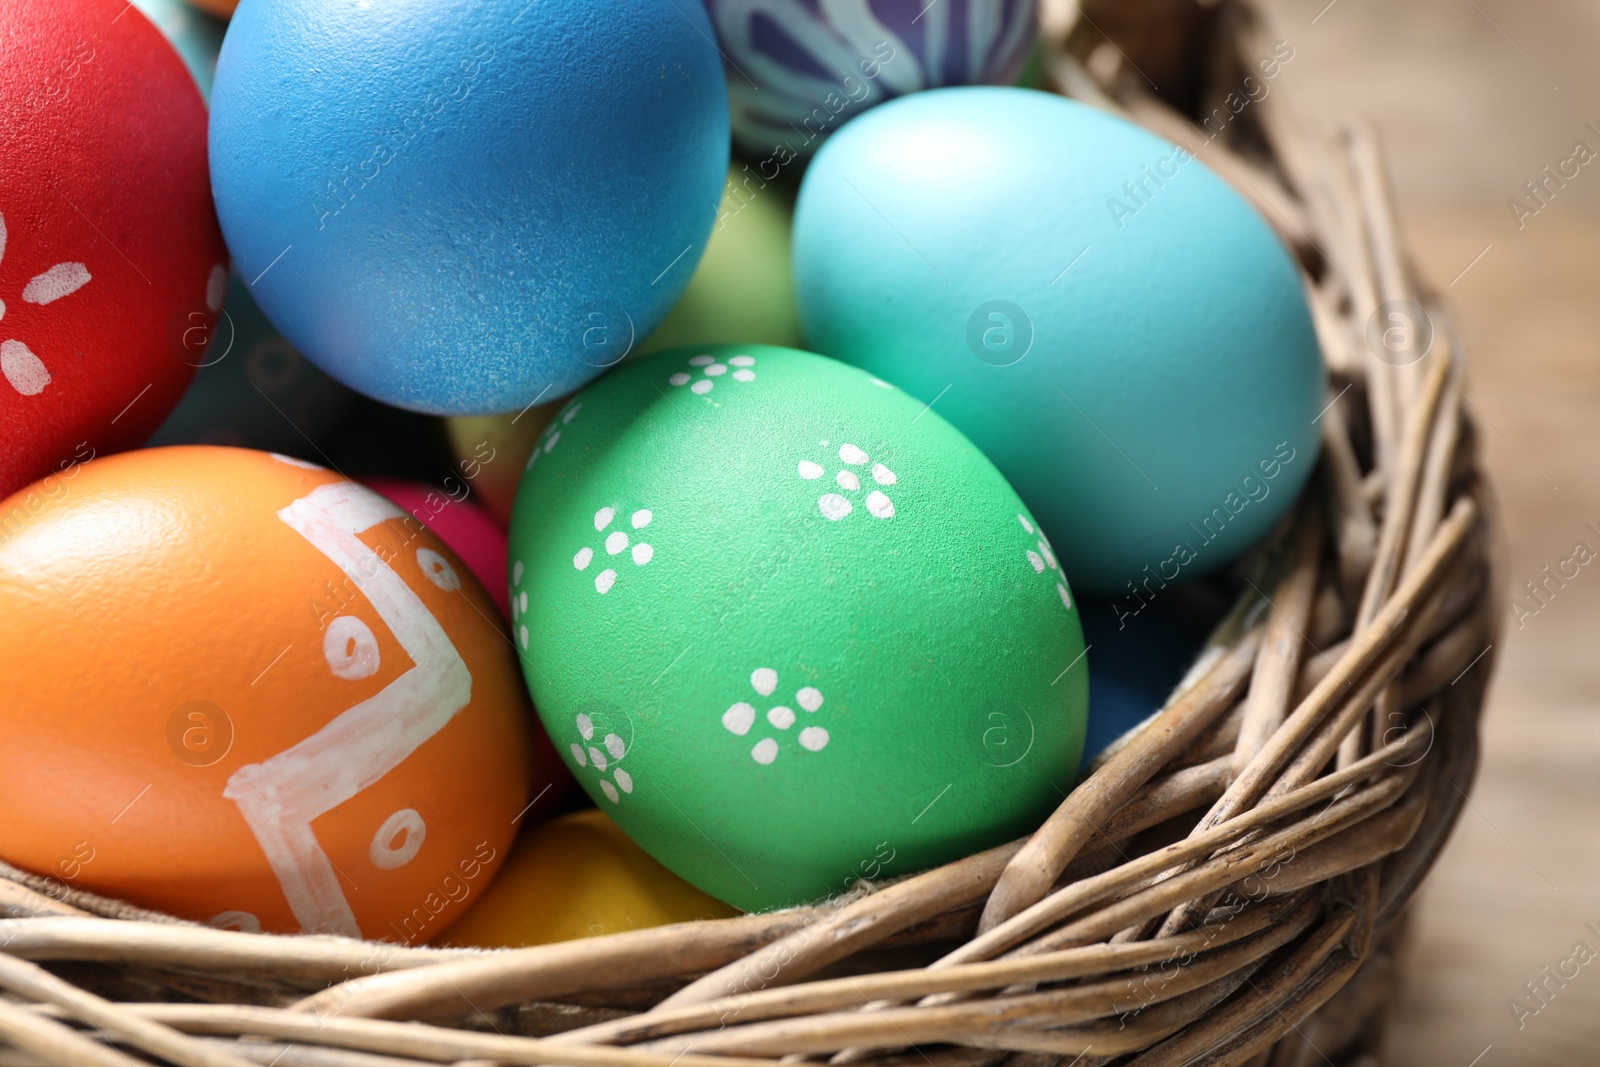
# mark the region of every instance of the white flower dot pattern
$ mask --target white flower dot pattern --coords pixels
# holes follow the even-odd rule
[[[581,572],[587,571],[598,558],[602,567],[593,577],[595,591],[603,596],[614,587],[619,577],[618,569],[629,559],[635,567],[648,565],[656,555],[652,545],[639,539],[640,533],[654,520],[654,511],[644,508],[635,510],[624,520],[632,533],[618,524],[616,528],[611,528],[618,519],[617,509],[604,506],[595,513],[593,523],[596,532],[605,535],[599,549],[587,545],[577,551],[572,560],[574,568]]]
[[[574,400],[554,416],[536,441],[534,447],[525,464],[524,470],[531,470],[540,457],[554,450],[561,440],[562,432],[580,412],[582,407],[581,401]]]
[[[845,443],[838,448],[837,457],[844,465],[834,476],[834,483],[842,492],[825,492],[817,498],[818,510],[829,522],[838,522],[854,512],[857,505],[848,494],[859,494],[865,476],[882,488],[897,484],[898,476],[882,462],[872,463],[869,455],[855,444]],[[892,519],[896,513],[893,500],[880,488],[869,490],[862,503],[869,514],[880,520]],[[807,459],[797,463],[797,474],[806,481],[816,481],[823,478],[827,469],[815,461]]]
[[[602,792],[613,805],[619,803],[622,794],[632,794],[635,785],[634,778],[619,765],[627,753],[626,742],[615,732],[607,732],[602,736],[589,714],[579,713],[574,720],[581,740],[570,743],[569,750],[576,764],[581,768],[593,768],[600,776],[598,784]]]
[[[735,355],[722,362],[708,354],[699,354],[689,358],[686,365],[691,369],[678,371],[668,376],[668,383],[675,387],[688,386],[691,393],[702,396],[711,392],[719,379],[725,376],[734,382],[747,383],[755,380],[755,358],[746,354]]]
[[[1024,514],[1019,513],[1016,517],[1027,536],[1037,538],[1033,545],[1025,549],[1025,557],[1030,567],[1038,574],[1048,573],[1050,580],[1054,582],[1059,597],[1064,607],[1070,611],[1073,607],[1070,593],[1060,571],[1059,564],[1047,539]]]
[[[721,723],[726,730],[738,737],[747,737],[760,721],[786,736],[800,718],[795,707],[808,716],[815,714],[825,701],[822,693],[815,687],[805,686],[795,692],[792,703],[776,703],[759,713],[756,704],[746,700],[735,702],[722,714]],[[765,704],[778,689],[778,673],[774,668],[762,667],[752,671],[750,684],[761,704]],[[801,748],[810,752],[819,752],[829,744],[830,736],[825,727],[806,724],[795,736]],[[759,738],[749,751],[752,761],[762,765],[771,765],[780,753],[779,739],[768,736]]]

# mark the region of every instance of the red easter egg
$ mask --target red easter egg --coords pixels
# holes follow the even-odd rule
[[[226,253],[211,201],[206,147],[206,111],[195,84],[175,51],[143,15],[124,0],[7,0],[0,4],[0,40],[6,43],[0,70],[0,496],[92,455],[140,445],[177,403],[201,360],[224,295]]]

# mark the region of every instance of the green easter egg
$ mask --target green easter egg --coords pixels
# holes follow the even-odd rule
[[[763,180],[747,165],[731,169],[707,246],[686,289],[662,323],[634,349],[643,355],[678,346],[724,343],[798,345],[803,339],[790,259],[790,238],[795,192],[785,183]]]
[[[741,909],[768,909],[823,898],[862,878],[885,878],[945,862],[1030,832],[1073,785],[1084,733],[1088,677],[1077,610],[1051,549],[1030,512],[986,457],[928,406],[857,368],[793,349],[750,345],[676,349],[623,366],[575,396],[547,427],[520,488],[511,532],[510,581],[524,674],[547,730],[585,790],[633,839],[682,878]]]

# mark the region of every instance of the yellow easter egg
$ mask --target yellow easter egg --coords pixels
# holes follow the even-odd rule
[[[550,820],[525,832],[513,847],[496,879],[487,887],[474,907],[452,926],[444,944],[460,947],[509,948],[556,942],[694,920],[732,917],[740,912],[688,884],[648,855],[598,809],[589,809]]]

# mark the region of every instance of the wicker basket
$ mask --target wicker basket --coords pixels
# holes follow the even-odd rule
[[[943,1065],[1361,1063],[1375,1056],[1409,902],[1453,826],[1476,767],[1478,718],[1494,642],[1492,530],[1449,335],[1441,329],[1423,358],[1369,344],[1369,329],[1426,304],[1399,248],[1382,166],[1369,133],[1314,137],[1292,121],[1264,57],[1284,57],[1250,6],[1173,0],[1076,5],[1043,2],[1047,78],[1062,92],[1130,117],[1190,148],[1260,207],[1303,263],[1336,398],[1321,416],[1325,446],[1318,478],[1283,527],[1236,570],[1243,596],[1166,708],[1119,742],[1033,836],[888,885],[866,885],[822,906],[658,928],[514,951],[486,953],[216,931],[92,897],[17,870],[0,870],[0,988],[0,1063],[128,1065],[131,1055],[194,1067],[256,1063],[348,1067],[454,1062],[701,1067],[770,1064],[789,1058]]]

